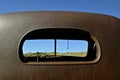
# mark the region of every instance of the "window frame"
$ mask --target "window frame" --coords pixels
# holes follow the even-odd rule
[[[77,62],[81,63],[81,62],[85,63],[84,62],[86,63],[90,61],[94,61],[96,62],[97,51],[95,49],[95,53],[92,48],[93,48],[93,46],[95,43],[96,42],[92,39],[90,34],[86,31],[79,29],[63,28],[48,28],[46,29],[39,29],[28,32],[22,39],[20,42],[19,49],[19,56],[21,61],[26,63],[30,62],[26,59],[28,58],[25,58],[23,54],[22,47],[24,43],[25,40],[34,39],[32,40],[37,39],[63,39],[78,40],[86,40],[88,43],[88,51],[87,56],[83,58],[82,57],[78,58],[81,60],[69,61],[65,60],[65,62],[73,62],[73,63]],[[53,61],[39,61],[42,62],[46,62],[48,63]],[[62,61],[54,61],[57,62],[64,62]]]

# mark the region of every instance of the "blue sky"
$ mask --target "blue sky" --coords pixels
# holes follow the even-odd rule
[[[0,0],[0,14],[11,12],[29,11],[49,11],[47,10],[52,11],[50,10],[57,11],[55,10],[60,11],[71,11],[86,12],[92,12],[106,14],[115,16],[120,18],[120,8],[119,10],[120,4],[120,0]]]
[[[54,52],[54,41],[56,40],[52,39],[39,39],[37,40],[26,40],[23,45],[23,53],[34,52],[34,53],[37,52]],[[57,46],[57,52],[61,53],[72,52],[87,52],[88,48],[88,42],[84,40],[62,40],[58,39],[56,44]]]
[[[69,11],[84,12],[90,12],[95,13],[106,14],[118,17],[119,19],[120,17],[120,0],[0,0],[0,14],[15,12],[31,11]],[[32,45],[33,44],[38,44],[36,43],[38,42],[34,43],[27,42],[27,44],[29,47],[26,49],[30,50],[34,50],[35,46]],[[63,50],[64,47],[60,48]],[[32,46],[30,46],[31,44]]]

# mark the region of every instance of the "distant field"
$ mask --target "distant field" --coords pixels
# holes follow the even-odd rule
[[[58,54],[56,55],[65,56],[73,56],[80,57],[84,57],[88,54],[85,52],[77,52],[73,53],[66,53]]]
[[[38,52],[34,53],[30,52],[28,53],[24,53],[24,57],[38,57],[36,56],[42,57],[48,56],[52,56],[56,55],[52,52]],[[59,57],[62,56],[67,56],[80,57],[85,57],[87,54],[87,52],[72,52],[68,53],[58,53],[57,52],[56,57],[59,56]]]

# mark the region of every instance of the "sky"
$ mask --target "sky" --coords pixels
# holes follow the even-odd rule
[[[0,14],[10,13],[14,12],[18,12],[33,11],[69,11],[82,12],[86,12],[97,13],[110,15],[120,18],[120,0],[0,0]],[[29,47],[25,49],[27,50],[25,51],[30,50],[34,50],[35,46],[31,46],[30,48],[31,43],[32,44],[35,44],[39,42],[32,42],[32,43],[28,41],[23,45],[27,44]],[[53,45],[51,40],[51,44],[48,45]],[[59,49],[65,50],[63,49],[62,48],[65,48],[63,47],[61,48]],[[61,43],[60,41],[58,44]]]
[[[120,4],[120,0],[0,0],[0,14],[2,14],[12,12],[30,11],[70,11],[85,12],[99,13],[104,14],[112,15],[120,18],[120,8],[119,10]]]
[[[23,45],[23,53],[25,54],[30,52],[34,53],[39,52],[54,52],[55,46],[54,47],[55,43],[55,40],[53,39],[39,39],[35,40],[26,40]],[[87,52],[88,48],[88,42],[84,40],[63,40],[57,39],[56,44],[56,52],[60,53],[75,52]]]

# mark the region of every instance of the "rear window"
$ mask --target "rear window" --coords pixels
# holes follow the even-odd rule
[[[21,42],[19,51],[19,55],[21,60],[26,63],[29,62],[62,62],[84,62],[91,61],[95,60],[97,55],[96,54],[96,44],[92,38],[91,37],[89,33],[85,31],[76,29],[38,29],[40,30],[35,30],[30,32],[24,36]]]

